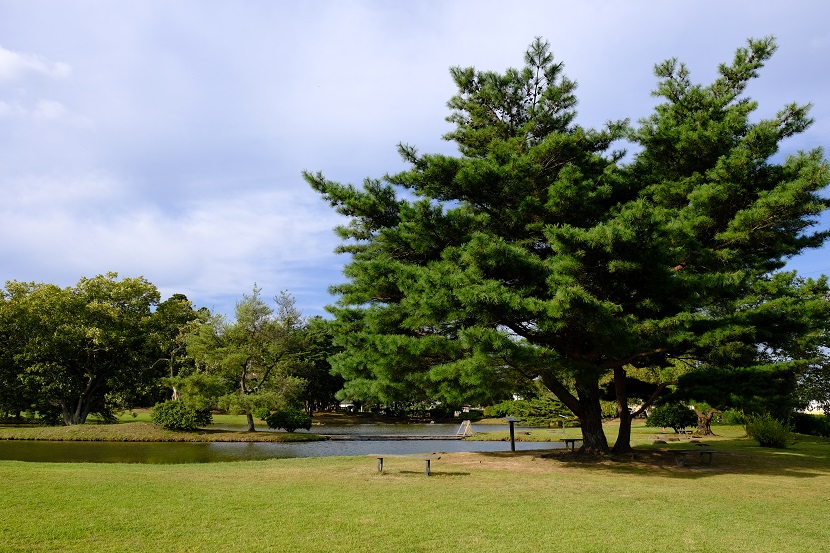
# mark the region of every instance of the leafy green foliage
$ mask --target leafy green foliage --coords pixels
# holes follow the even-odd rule
[[[731,409],[729,409],[722,412],[717,418],[716,423],[720,424],[729,425],[741,425],[745,424],[745,417],[743,413],[739,411]]]
[[[471,409],[468,411],[462,411],[456,418],[460,420],[464,420],[475,421],[481,420],[484,416],[484,410]]]
[[[103,420],[110,419],[115,411],[127,407],[153,385],[154,375],[146,369],[153,363],[149,354],[148,337],[152,323],[152,308],[158,303],[159,295],[155,287],[143,278],[125,278],[119,281],[116,272],[82,279],[73,287],[63,288],[49,284],[7,282],[0,304],[0,335],[5,335],[6,361],[11,363],[0,372],[3,382],[34,410],[51,411],[56,405],[60,408],[62,422],[67,425],[84,423],[90,413],[98,414]],[[23,406],[18,402],[13,407],[19,409]]]
[[[398,150],[409,169],[381,180],[367,179],[361,190],[306,171],[304,177],[349,223],[336,229],[346,243],[338,250],[352,257],[344,272],[349,281],[332,289],[340,296],[335,307],[336,345],[344,349],[332,357],[332,368],[347,381],[340,397],[370,402],[442,400],[453,404],[496,401],[538,378],[581,420],[585,450],[605,453],[609,448],[601,426],[601,385],[610,377],[621,423],[615,450],[630,448],[627,370],[671,366],[680,358],[700,369],[766,370],[786,360],[793,375],[807,351],[801,337],[810,336],[828,315],[826,279],[801,279],[792,273],[778,273],[788,257],[824,243],[829,233],[810,230],[830,201],[819,194],[830,180],[830,170],[821,150],[802,151],[776,162],[781,142],[810,126],[809,106],[788,105],[768,120],[753,116],[758,105],[742,94],[777,48],[773,39],[750,40],[708,85],[693,84],[687,67],[672,59],[656,66],[658,106],[634,128],[626,121],[611,122],[598,131],[575,125],[575,88],[544,42],[537,38],[526,51],[523,68],[497,73],[457,67],[450,72],[459,92],[449,101],[454,129],[445,136],[456,143],[461,156],[419,153],[413,146],[401,145]],[[634,143],[638,151],[629,161],[611,146],[623,138]]]
[[[830,417],[824,414],[800,413],[796,413],[792,415],[793,429],[797,433],[817,436],[830,436]]]
[[[685,405],[678,403],[660,405],[652,410],[646,420],[646,426],[653,427],[671,427],[676,433],[681,429],[696,426],[698,418],[694,410]]]
[[[291,296],[284,292],[276,298],[276,312],[261,297],[255,286],[252,295],[244,295],[236,307],[236,320],[231,323],[221,316],[213,316],[190,329],[183,339],[188,353],[196,362],[196,372],[180,381],[182,398],[189,403],[211,404],[232,414],[244,414],[248,416],[248,430],[255,431],[253,413],[263,409],[271,410],[298,403],[306,382],[292,373],[305,362],[302,358],[302,318]]]
[[[312,317],[306,323],[301,330],[298,361],[291,370],[292,376],[304,380],[306,385],[299,398],[309,412],[325,409],[338,402],[336,394],[343,387],[344,381],[340,375],[332,374],[328,358],[342,349],[334,345],[334,328],[330,322],[320,317]]]
[[[264,419],[269,428],[276,429],[282,428],[289,432],[293,432],[297,429],[303,429],[310,430],[312,421],[311,416],[301,410],[295,409],[281,409],[267,415]]]
[[[761,413],[747,416],[745,426],[748,437],[758,442],[761,447],[780,448],[786,448],[792,441],[792,426],[781,421],[775,418],[769,413]]]
[[[212,424],[212,414],[206,410],[196,410],[189,407],[180,401],[165,401],[154,406],[151,413],[151,420],[155,424],[169,430],[186,431],[191,431]]]
[[[192,374],[195,369],[194,359],[186,355],[184,337],[188,330],[209,316],[207,309],[195,310],[189,299],[184,294],[175,294],[158,305],[153,314],[148,337],[152,355],[156,356],[151,367],[159,376],[157,386],[147,392],[147,396],[161,396],[166,393],[165,386],[173,386],[173,399],[178,399],[178,390],[174,379]]]
[[[570,418],[572,414],[563,403],[554,397],[548,395],[526,400],[509,400],[498,403],[491,407],[492,416],[499,417],[517,417],[523,424],[548,426],[552,423],[560,424],[562,417]]]
[[[710,368],[690,372],[682,376],[678,381],[678,389],[671,395],[676,398],[702,400],[718,409],[732,409],[747,413],[770,412],[781,418],[787,418],[795,408],[800,407],[794,396],[796,381],[796,369],[792,364],[781,363],[772,365],[758,366],[747,368]]]

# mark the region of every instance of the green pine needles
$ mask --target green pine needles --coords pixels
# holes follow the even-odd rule
[[[612,379],[621,424],[614,450],[629,450],[631,411],[625,382],[631,367],[665,367],[680,360],[695,370],[742,368],[789,362],[795,371],[820,321],[827,320],[827,282],[779,272],[788,257],[823,244],[829,232],[811,230],[829,203],[820,193],[830,180],[828,164],[821,149],[794,153],[779,163],[780,143],[810,126],[809,106],[786,105],[773,119],[753,119],[756,104],[742,93],[777,48],[772,38],[749,41],[710,85],[694,84],[686,67],[673,59],[656,66],[658,107],[636,126],[623,119],[594,130],[576,125],[576,88],[545,42],[537,38],[526,51],[524,67],[500,73],[458,67],[450,71],[459,91],[448,103],[455,128],[444,137],[456,143],[461,155],[421,154],[412,146],[398,146],[410,169],[380,180],[367,179],[362,188],[332,182],[319,173],[304,172],[306,181],[349,222],[336,230],[345,241],[340,251],[350,256],[345,283],[334,286],[337,345],[344,349],[333,358],[333,369],[347,381],[342,396],[364,401],[496,402],[539,380],[580,419],[586,451],[608,453],[609,447],[601,426],[601,381]],[[614,145],[626,139],[637,152],[629,160]]]

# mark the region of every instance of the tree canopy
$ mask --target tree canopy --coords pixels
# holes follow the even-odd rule
[[[296,309],[294,298],[285,292],[276,298],[277,312],[262,299],[259,288],[255,287],[252,294],[243,296],[236,306],[235,321],[230,322],[220,315],[213,316],[203,323],[194,327],[184,338],[188,355],[196,361],[196,371],[179,382],[185,401],[202,403],[196,408],[219,407],[233,414],[247,414],[249,431],[255,431],[253,414],[262,409],[269,411],[296,404],[307,382],[291,373],[304,362],[300,359],[302,341],[301,330],[303,322],[300,312]]]
[[[349,281],[333,287],[338,345],[345,349],[333,357],[333,368],[346,379],[344,394],[360,399],[433,398],[450,402],[494,398],[524,381],[539,379],[581,420],[585,450],[604,454],[609,448],[601,426],[600,379],[612,376],[621,424],[615,450],[628,450],[630,426],[626,371],[632,367],[664,366],[681,358],[700,367],[745,368],[783,361],[797,335],[808,333],[826,313],[827,282],[780,271],[788,258],[824,242],[829,232],[810,230],[830,203],[821,193],[830,178],[822,149],[798,152],[781,160],[779,143],[809,127],[808,106],[787,105],[771,119],[752,119],[758,104],[742,94],[777,47],[773,38],[748,41],[709,85],[693,84],[687,67],[673,59],[656,65],[658,104],[651,115],[632,126],[628,120],[612,121],[600,130],[576,125],[576,85],[554,59],[548,43],[536,38],[525,53],[524,67],[500,73],[455,67],[450,72],[459,92],[448,103],[455,128],[444,137],[458,144],[459,155],[420,154],[413,146],[398,146],[409,170],[364,182],[362,188],[329,180],[319,173],[303,172],[306,181],[350,223],[336,229],[345,242],[338,250],[352,256],[344,272]],[[613,147],[625,139],[633,147],[632,157]]]
[[[90,278],[83,278],[73,287],[63,288],[50,284],[7,282],[0,305],[0,324],[4,338],[4,385],[21,394],[14,410],[34,409],[44,413],[57,410],[65,425],[83,424],[91,412],[106,418],[112,417],[114,411],[131,403],[135,396],[145,390],[151,378],[147,337],[151,331],[152,309],[158,302],[159,294],[155,287],[142,277],[119,279],[115,272]]]

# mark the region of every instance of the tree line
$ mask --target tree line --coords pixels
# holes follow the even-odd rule
[[[219,409],[248,416],[249,429],[253,430],[253,414],[287,407],[313,409],[330,405],[343,381],[331,375],[327,357],[334,352],[329,328],[321,318],[303,318],[290,294],[283,292],[274,299],[273,308],[256,287],[236,304],[235,320],[194,307],[185,295],[177,294],[161,302],[157,288],[143,277],[119,279],[115,272],[82,279],[72,287],[10,281],[0,293],[0,411],[13,418],[31,412],[47,423],[83,424],[91,413],[110,422],[119,411],[137,406],[147,406],[166,399],[177,400],[195,411]]]

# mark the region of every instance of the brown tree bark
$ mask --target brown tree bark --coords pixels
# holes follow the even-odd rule
[[[574,414],[579,419],[584,443],[578,452],[596,455],[608,455],[610,451],[603,429],[598,384],[598,378],[583,377],[582,382],[577,384],[577,398],[560,381],[549,374],[542,374],[542,380],[546,387],[558,397]]]
[[[694,406],[695,412],[698,418],[697,427],[695,431],[695,435],[705,436],[714,434],[711,430],[711,421],[717,410],[712,408],[704,410],[701,410]]]
[[[619,420],[619,426],[618,435],[613,449],[613,453],[630,453],[632,450],[630,445],[632,416],[628,405],[626,387],[626,371],[621,367],[614,368],[614,378],[615,392],[617,403],[617,413]]]

